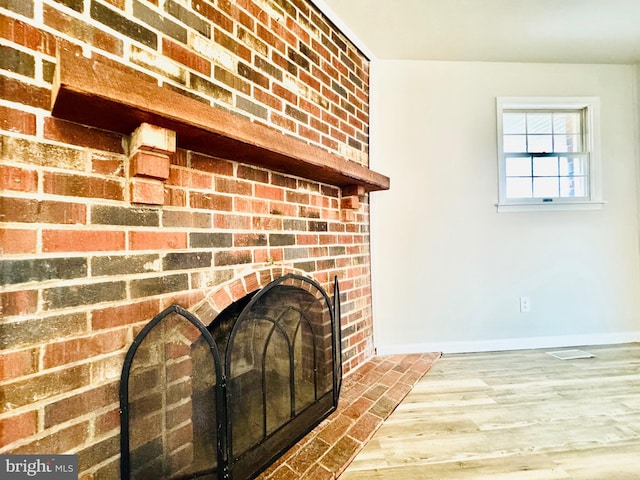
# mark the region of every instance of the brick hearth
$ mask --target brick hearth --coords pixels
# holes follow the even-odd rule
[[[317,480],[327,480],[336,479],[344,470],[382,424],[417,383],[429,370],[434,362],[439,358],[440,354],[397,355],[371,358],[355,371],[344,379],[338,409],[329,417],[293,447],[258,478],[262,480],[285,480],[303,478]]]

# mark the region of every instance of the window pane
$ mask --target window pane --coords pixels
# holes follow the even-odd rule
[[[554,135],[554,152],[582,152],[581,135]]]
[[[558,167],[558,157],[535,157],[533,160],[533,172],[534,176],[553,176],[557,177],[559,172]]]
[[[506,159],[506,176],[509,177],[521,176],[530,177],[532,176],[532,172],[531,157],[510,157]]]
[[[532,198],[532,178],[506,178],[506,194],[507,198]]]
[[[572,178],[560,178],[560,193],[562,197],[586,197],[586,177],[576,177]]]
[[[586,158],[582,157],[560,157],[560,176],[583,176],[587,174],[586,169]]]
[[[529,135],[534,134],[552,134],[552,113],[531,113],[527,115],[527,132]]]
[[[526,135],[504,135],[503,147],[505,152],[526,152]]]
[[[525,123],[525,113],[504,113],[503,116],[503,134],[526,134]]]
[[[581,114],[572,112],[566,113],[563,112],[559,113],[553,113],[553,123],[554,133],[559,134],[569,133],[570,134],[577,134],[581,133]]]
[[[559,179],[556,177],[537,177],[533,179],[533,196],[537,198],[558,197],[559,195]]]
[[[532,136],[527,136],[528,142],[528,152],[537,153],[549,153],[553,152],[552,135],[536,135]]]

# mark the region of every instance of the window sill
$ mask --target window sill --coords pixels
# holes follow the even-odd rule
[[[556,211],[592,211],[601,210],[602,208],[607,202],[603,201],[591,201],[589,202],[578,202],[572,203],[568,202],[548,203],[500,203],[496,204],[497,210],[498,213],[521,212],[533,212]]]

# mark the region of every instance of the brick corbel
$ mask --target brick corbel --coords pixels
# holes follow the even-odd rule
[[[164,204],[164,182],[169,178],[170,170],[170,156],[176,152],[176,132],[171,130],[146,123],[142,123],[131,135],[130,142],[129,172],[130,186],[130,198],[132,203],[136,203],[160,205]]]
[[[342,188],[341,191],[343,197],[354,196],[361,196],[365,195],[366,191],[365,187],[362,185],[350,185]]]
[[[342,194],[340,202],[341,214],[341,218],[343,222],[351,223],[355,221],[356,218],[355,211],[360,208],[360,197],[365,195],[366,191],[363,185],[349,185],[351,186],[346,186],[341,189],[341,194]]]

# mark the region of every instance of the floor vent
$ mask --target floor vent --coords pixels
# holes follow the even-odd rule
[[[550,352],[546,353],[558,359],[563,360],[583,359],[596,357],[594,355],[585,351],[577,349],[573,349],[569,350],[565,350]]]

